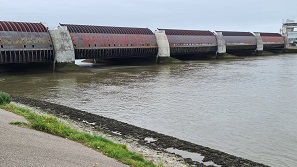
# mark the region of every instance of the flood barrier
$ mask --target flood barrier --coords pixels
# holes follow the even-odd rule
[[[42,62],[53,61],[54,57],[53,50],[53,45],[49,33],[47,29],[43,24],[39,23],[10,22],[4,21],[0,21],[0,64],[15,63],[23,63],[38,62]]]

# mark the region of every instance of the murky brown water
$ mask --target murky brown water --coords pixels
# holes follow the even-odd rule
[[[273,166],[297,166],[297,58],[297,54],[285,54],[276,56],[247,58],[243,60],[215,61],[189,61],[185,64],[157,65],[134,67],[103,67],[92,68],[93,74],[60,74],[56,73],[28,74],[23,73],[5,74],[0,74],[0,90],[14,94],[34,98],[43,99],[47,101],[65,105],[119,120],[125,122],[169,135],[226,152],[238,156]]]

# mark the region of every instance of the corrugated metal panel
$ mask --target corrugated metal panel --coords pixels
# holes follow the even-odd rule
[[[281,34],[277,33],[269,33],[261,32],[260,35],[262,39],[263,43],[263,50],[270,51],[283,50],[285,46],[284,38],[283,38]]]
[[[264,44],[267,43],[273,43],[284,44],[284,39],[282,35],[278,33],[270,33],[260,32],[260,35]]]
[[[72,40],[75,48],[76,49],[93,48],[93,49],[97,48],[98,49],[102,47],[107,47],[112,48],[117,47],[115,48],[132,47],[152,47],[157,48],[157,44],[154,35],[131,34],[99,34],[79,33],[71,33]]]
[[[76,58],[82,58],[86,59],[91,58],[104,59],[117,58],[140,57],[152,56],[156,56],[158,50],[156,40],[154,35],[152,31],[146,28],[140,28],[118,27],[96,26],[77,25],[61,24],[61,26],[67,26],[74,45]]]
[[[248,51],[250,50],[252,52],[256,50],[257,46],[257,42],[256,38],[252,33],[248,32],[244,32],[228,31],[216,31],[218,32],[222,32],[223,38],[225,40],[226,44],[226,51],[228,52],[239,51],[237,52],[244,51]]]
[[[153,33],[150,29],[146,28],[141,28],[123,27],[119,27],[103,26],[99,26],[83,25],[65,24],[59,24],[62,26],[66,26],[68,29],[70,33],[91,33],[110,34],[140,34],[153,35]]]
[[[30,23],[20,22],[16,22],[0,21],[0,31],[8,31],[25,32],[47,32],[47,29],[43,24],[39,23]]]
[[[45,62],[52,61],[54,60],[53,51],[54,50],[21,50],[19,51],[0,51],[0,64],[19,63],[24,63],[41,62]]]
[[[21,63],[36,62],[53,61],[54,57],[53,52],[53,45],[46,27],[40,23],[33,23],[11,22],[0,22],[0,63]]]
[[[168,35],[182,35],[197,36],[213,36],[215,35],[211,32],[206,30],[186,30],[170,29],[157,29],[160,30],[165,30],[165,34]]]
[[[112,48],[92,49],[75,49],[75,58],[78,59],[103,59],[122,58],[143,57],[152,56],[156,56],[158,51],[157,48],[130,48],[126,47],[128,48]]]
[[[217,48],[217,43],[215,35],[211,32],[206,30],[188,30],[168,29],[158,29],[160,30],[164,30],[169,42],[170,48],[170,52],[172,56],[194,55],[198,55],[201,53],[203,53],[216,52]]]

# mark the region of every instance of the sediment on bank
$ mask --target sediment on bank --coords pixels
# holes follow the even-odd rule
[[[39,100],[16,96],[12,96],[14,102],[16,102],[38,108],[56,116],[61,117],[67,117],[72,120],[84,123],[88,123],[92,126],[97,130],[102,131],[109,134],[114,135],[115,132],[123,138],[128,138],[132,137],[136,139],[139,144],[143,145],[158,151],[165,151],[169,148],[174,148],[176,149],[199,154],[204,157],[203,162],[207,162],[211,161],[218,165],[221,165],[222,167],[239,166],[246,166],[261,167],[268,166],[263,164],[255,162],[216,150],[186,141],[145,129],[131,125],[112,119],[93,114],[83,111],[64,106],[43,101]],[[202,163],[195,161],[189,158],[184,159],[189,165],[200,166],[207,166]],[[154,141],[149,142],[145,139],[153,137]]]

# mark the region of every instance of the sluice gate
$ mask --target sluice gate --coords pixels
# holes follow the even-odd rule
[[[0,21],[0,64],[19,63],[41,62],[54,61],[53,46],[49,33],[47,29],[43,24],[39,23],[10,22],[4,21]]]
[[[146,28],[115,27],[99,26],[80,25],[64,24],[59,24],[62,26],[66,26],[70,34],[74,46],[75,54],[75,59],[104,59],[121,58],[142,57],[157,56],[158,49],[155,37],[153,33],[150,29]]]
[[[169,57],[182,58],[215,57],[220,54],[228,53],[236,55],[253,55],[262,51],[283,51],[291,45],[295,45],[295,42],[289,43],[288,39],[291,32],[291,26],[285,28],[288,33],[283,36],[277,33],[257,32],[223,31],[195,30],[167,29],[159,29],[153,33],[149,28],[118,27],[66,24],[62,24],[54,29],[48,30],[46,26],[41,23],[32,23],[18,22],[0,21],[0,64],[22,63],[41,62],[74,63],[76,59],[118,59],[144,57]],[[290,36],[291,40],[295,39]]]
[[[277,33],[260,33],[261,38],[263,42],[263,50],[268,51],[274,51],[283,50],[285,47],[285,43],[282,35]]]
[[[218,31],[216,32],[221,32],[226,43],[226,51],[227,53],[242,52],[254,52],[257,48],[257,41],[254,35],[250,32],[244,32],[226,31]]]
[[[187,30],[167,29],[157,29],[159,30],[163,30],[168,38],[170,50],[170,55],[172,56],[176,56],[197,55],[202,54],[215,53],[217,50],[217,43],[215,35],[211,32],[210,31],[198,30]]]

